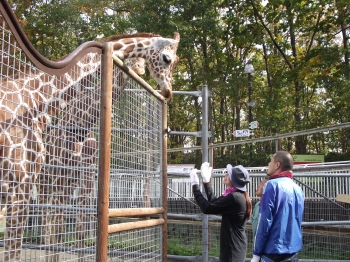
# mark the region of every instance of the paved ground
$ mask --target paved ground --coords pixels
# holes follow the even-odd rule
[[[95,256],[93,255],[86,255],[86,256],[85,260],[79,260],[78,255],[73,253],[60,253],[59,257],[54,258],[53,256],[50,260],[50,258],[48,258],[48,254],[44,251],[29,249],[23,249],[22,251],[21,258],[21,262],[60,262],[67,261],[74,262],[72,261],[83,262],[95,262]],[[3,253],[4,249],[0,247],[0,261],[3,261]]]
[[[65,261],[74,262],[95,262],[95,254],[88,254],[83,258],[79,259],[78,255],[74,253],[65,252],[60,253],[58,258],[53,257],[50,259],[48,258],[48,254],[44,251],[29,249],[23,249],[22,252],[22,258],[21,262],[67,262]],[[128,259],[128,260],[117,258],[110,258],[107,262],[145,262],[143,261],[151,262],[156,261],[151,259],[149,260],[132,260]],[[201,262],[201,257],[196,257],[194,258],[181,260],[168,258],[167,262],[190,262],[188,261],[197,262]],[[0,246],[0,261],[3,261],[3,253],[4,249]],[[218,259],[210,257],[209,258],[208,262],[218,262]]]
[[[83,258],[79,259],[78,255],[74,253],[71,253],[67,252],[63,253],[63,252],[59,254],[59,257],[53,257],[49,258],[47,253],[44,251],[37,250],[31,249],[23,249],[22,251],[21,262],[67,262],[65,261],[73,262],[94,262],[96,261],[95,256],[94,254],[89,254],[85,255],[85,258]],[[126,259],[128,260],[117,258],[110,258],[109,257],[108,262],[142,262],[146,261],[149,262],[154,262],[156,261],[151,259],[143,260],[138,260],[132,259],[134,260]],[[4,249],[0,246],[0,261],[4,261],[3,254]],[[168,262],[173,262],[170,260],[168,260]],[[179,262],[178,259],[177,262]]]

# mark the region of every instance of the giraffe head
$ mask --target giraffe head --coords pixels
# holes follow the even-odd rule
[[[153,42],[148,50],[148,54],[146,57],[146,64],[149,70],[151,75],[157,82],[161,89],[161,94],[165,97],[167,101],[171,101],[172,97],[172,89],[173,71],[179,61],[179,58],[176,54],[180,38],[179,33],[175,32],[174,35],[174,39],[160,38]]]
[[[99,41],[104,42],[114,42],[114,54],[123,60],[129,58],[141,57],[145,59],[145,63],[149,70],[151,75],[156,81],[160,87],[161,93],[168,102],[172,99],[172,77],[173,71],[179,60],[179,58],[176,54],[180,38],[179,32],[174,32],[174,39],[168,38],[164,38],[158,35],[146,33],[142,33],[130,35],[122,35],[109,37]]]

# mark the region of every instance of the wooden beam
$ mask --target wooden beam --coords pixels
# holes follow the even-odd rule
[[[121,217],[140,216],[147,216],[157,214],[164,214],[165,211],[164,208],[125,208],[123,209],[109,209],[108,214],[109,217]]]
[[[142,228],[146,228],[154,226],[163,225],[164,223],[164,219],[152,219],[148,220],[134,222],[130,222],[117,224],[109,225],[108,228],[108,233],[110,234],[125,231],[129,230],[133,230]]]
[[[110,184],[110,168],[111,138],[112,116],[112,99],[113,77],[113,62],[112,58],[113,48],[113,43],[105,43],[103,49],[103,54],[101,62],[101,82],[100,129],[99,145],[98,188],[97,211],[97,227],[96,262],[107,262],[108,256],[107,257],[108,247],[108,215]]]

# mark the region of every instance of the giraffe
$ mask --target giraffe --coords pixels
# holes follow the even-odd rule
[[[96,87],[93,90],[89,89],[84,91],[78,96],[70,101],[62,112],[56,124],[59,127],[79,127],[82,132],[80,133],[65,129],[50,129],[44,137],[44,141],[46,148],[46,163],[48,168],[42,168],[37,184],[38,188],[38,199],[40,204],[60,206],[68,206],[73,190],[78,189],[77,206],[81,208],[87,208],[89,199],[93,191],[92,191],[95,173],[89,169],[79,170],[79,167],[90,168],[96,168],[97,162],[97,144],[94,132],[89,130],[99,118],[100,94],[100,89]],[[64,213],[59,209],[50,213],[49,208],[45,208],[42,214],[42,234],[44,237],[44,244],[47,245],[60,243],[63,235],[66,231]],[[78,211],[76,218],[76,228],[75,232],[76,246],[81,249],[84,248],[84,243],[86,227],[85,225],[86,217],[84,212]],[[126,59],[123,64],[128,66],[139,75],[145,74],[145,60],[139,57]],[[118,97],[118,96],[128,83],[129,78],[120,70],[116,78],[118,83],[113,89],[113,103]],[[45,258],[47,262],[54,262],[59,261],[59,254],[55,254],[51,255],[47,249]],[[56,168],[65,166],[73,167],[75,170],[62,169]],[[83,254],[79,254],[81,262],[84,262]]]
[[[45,160],[46,152],[43,140],[43,133],[53,117],[57,114],[61,105],[66,103],[81,92],[76,85],[91,73],[96,72],[100,65],[100,55],[96,53],[87,53],[86,59],[77,63],[78,73],[74,76],[70,70],[59,77],[42,72],[29,74],[23,74],[16,78],[1,78],[0,99],[0,142],[2,146],[0,150],[0,171],[1,193],[5,196],[6,212],[6,227],[4,235],[4,261],[20,261],[23,232],[27,219],[33,186]],[[170,101],[172,97],[172,73],[179,60],[176,54],[180,37],[179,33],[175,32],[174,39],[164,38],[158,35],[144,33],[131,35],[116,36],[105,39],[104,41],[113,43],[115,55],[121,59],[137,57],[144,58],[149,71],[161,88],[161,93],[166,100]]]
[[[91,60],[87,63],[81,63],[76,68],[82,70],[75,76],[66,74],[60,77],[53,76],[49,76],[42,72],[36,74],[32,73],[28,74],[24,74],[14,79],[5,78],[1,79],[0,97],[0,142],[2,146],[0,149],[0,174],[1,192],[5,201],[5,205],[6,228],[4,234],[4,246],[5,250],[2,255],[3,261],[20,261],[20,251],[23,234],[23,229],[27,220],[28,208],[31,198],[32,189],[42,164],[44,163],[45,149],[42,139],[42,134],[50,120],[51,117],[56,114],[60,104],[64,102],[68,102],[72,95],[76,95],[79,92],[76,84],[86,75],[97,68],[98,64]],[[89,60],[88,55],[85,61]]]

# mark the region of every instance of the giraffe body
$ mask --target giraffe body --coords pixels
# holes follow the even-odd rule
[[[0,182],[1,194],[5,201],[6,229],[4,235],[4,261],[20,261],[21,249],[23,234],[23,229],[26,225],[33,186],[46,159],[46,150],[43,138],[43,132],[54,116],[75,97],[82,93],[82,87],[86,78],[100,69],[100,55],[93,53],[85,55],[85,59],[78,62],[74,71],[69,71],[60,76],[50,75],[43,72],[35,74],[23,74],[18,77],[9,78],[3,77],[0,88],[0,142],[2,146],[0,150]],[[179,59],[176,55],[179,39],[179,34],[175,32],[173,40],[150,34],[131,35],[103,40],[114,43],[115,54],[122,59],[140,57],[145,59],[147,67],[161,88],[161,93],[167,101],[171,99],[171,89],[172,73]],[[65,143],[69,147],[75,143]],[[57,187],[57,191],[63,189]]]
[[[4,261],[20,261],[20,249],[23,236],[23,230],[27,220],[33,187],[41,168],[45,160],[45,147],[43,141],[42,134],[46,127],[52,116],[56,114],[61,106],[69,101],[79,91],[77,83],[87,75],[95,71],[99,67],[99,63],[94,62],[88,65],[81,63],[76,74],[72,75],[65,74],[61,77],[49,76],[43,73],[36,74],[31,74],[14,79],[1,79],[0,122],[0,142],[2,146],[0,149],[0,174],[1,190],[2,196],[5,200],[6,229],[4,233],[4,244],[5,248],[4,257]],[[89,55],[86,60],[90,61]]]

